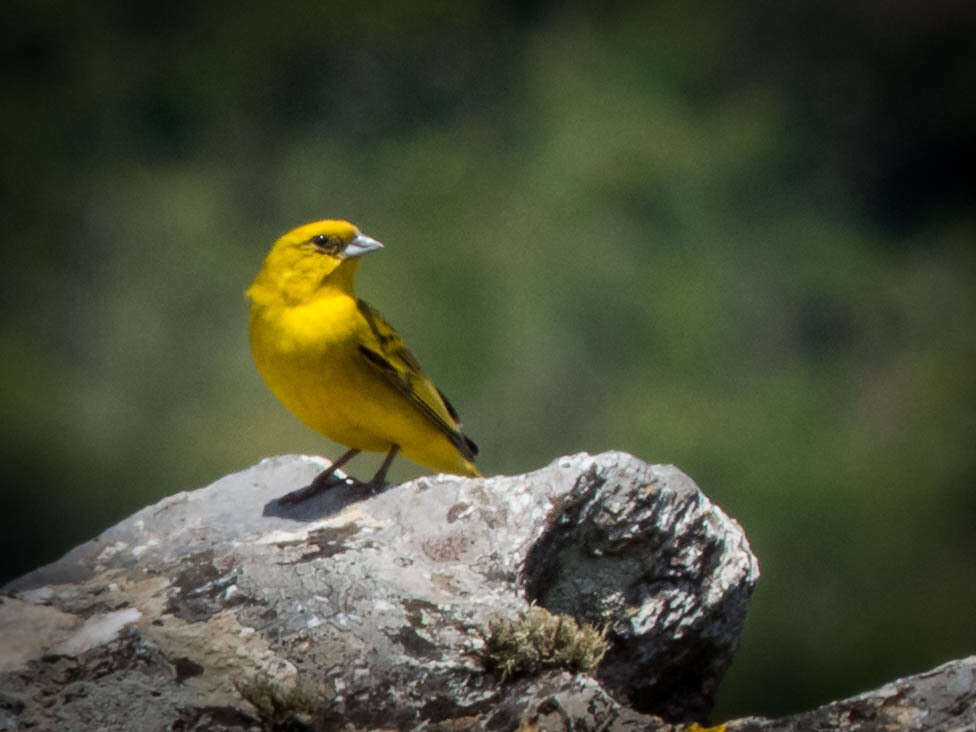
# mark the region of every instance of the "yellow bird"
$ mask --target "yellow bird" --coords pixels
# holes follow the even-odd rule
[[[350,449],[302,491],[282,499],[296,503],[340,482],[333,472],[361,451],[387,452],[384,462],[367,485],[375,489],[383,485],[388,468],[399,451],[415,462],[438,471],[474,477],[481,476],[473,462],[479,448],[462,433],[458,416],[446,397],[435,387],[396,332],[377,311],[354,295],[354,280],[360,257],[383,247],[381,243],[365,235],[346,220],[322,220],[296,228],[275,241],[247,295],[250,300],[250,344],[255,364],[270,390],[307,426]]]

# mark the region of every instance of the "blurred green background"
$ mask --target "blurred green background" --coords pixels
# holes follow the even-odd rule
[[[290,416],[266,390],[249,359],[244,293],[273,240],[287,229],[316,218],[346,217],[388,246],[361,266],[357,290],[391,320],[462,414],[487,474],[527,472],[573,451],[627,450],[650,462],[675,462],[746,529],[763,567],[739,653],[722,689],[715,717],[799,710],[976,651],[976,426],[975,5],[962,2],[615,3],[603,4],[418,2],[371,9],[356,3],[80,3],[9,0],[2,4],[2,318],[2,580],[44,563],[151,501],[210,482],[272,454],[340,452]],[[399,460],[394,479],[423,472]],[[354,471],[367,476],[379,460],[360,460]]]

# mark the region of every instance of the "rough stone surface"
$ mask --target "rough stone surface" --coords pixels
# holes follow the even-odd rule
[[[144,509],[58,560],[10,583],[0,598],[0,728],[204,729],[337,728],[513,729],[523,723],[543,729],[655,729],[669,726],[651,713],[672,721],[704,719],[732,656],[759,568],[741,529],[674,466],[650,466],[624,453],[564,457],[534,474],[473,480],[446,476],[420,478],[373,496],[342,486],[296,507],[280,504],[276,498],[307,484],[324,465],[321,459],[293,456],[270,459],[200,490],[174,495]],[[611,647],[593,678],[561,672],[504,681],[485,671],[477,656],[482,630],[493,616],[515,616],[533,603],[607,628]]]
[[[973,732],[976,728],[976,655],[949,662],[927,672],[893,681],[875,690],[823,706],[811,711],[778,719],[752,717],[735,720],[725,725],[727,732],[755,732],[771,730],[950,730]]]

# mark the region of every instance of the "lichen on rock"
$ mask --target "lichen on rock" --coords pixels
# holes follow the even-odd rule
[[[599,630],[586,622],[581,626],[569,615],[552,613],[541,607],[533,606],[514,619],[499,617],[491,619],[483,635],[484,643],[480,656],[487,667],[500,673],[502,680],[517,675],[536,674],[547,668],[562,668],[572,671],[593,672],[607,651],[606,628]]]

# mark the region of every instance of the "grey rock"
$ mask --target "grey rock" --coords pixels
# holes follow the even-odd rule
[[[806,712],[776,719],[750,717],[732,721],[726,724],[726,732],[742,732],[812,730],[866,730],[899,729],[922,730],[952,730],[971,732],[976,729],[976,655],[943,664],[929,671],[896,680],[877,689]]]
[[[344,485],[295,507],[279,503],[278,497],[307,484],[326,463],[298,455],[270,459],[200,490],[174,495],[142,510],[54,562],[7,584],[0,610],[0,718],[28,728],[182,729],[339,728],[505,729],[531,723],[542,729],[653,729],[706,716],[723,673],[731,660],[759,568],[741,528],[703,495],[691,480],[671,465],[650,466],[626,453],[569,456],[528,475],[482,479],[426,476],[375,495]],[[609,650],[593,677],[556,670],[528,678],[499,679],[478,660],[484,627],[495,616],[515,617],[532,603],[608,628]]]

